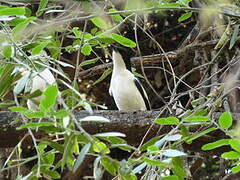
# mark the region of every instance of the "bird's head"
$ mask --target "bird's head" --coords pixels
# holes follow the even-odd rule
[[[130,71],[131,71],[131,66],[130,59],[132,55],[132,50],[130,48],[126,48],[121,46],[113,45],[114,44],[110,45],[110,47],[112,51],[112,57],[113,61],[123,61],[125,64],[126,68]]]

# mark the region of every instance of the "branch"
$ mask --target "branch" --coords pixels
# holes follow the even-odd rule
[[[118,111],[110,110],[108,111],[103,110],[99,111],[94,111],[93,116],[102,116],[109,119],[111,121],[108,123],[86,122],[81,122],[81,125],[88,133],[93,134],[105,132],[120,132],[126,134],[126,141],[130,144],[135,146],[139,144],[151,125],[152,125],[154,119],[158,117],[160,111]],[[17,121],[20,117],[18,113],[5,111],[6,112],[0,112],[0,148],[5,148],[14,147],[21,139],[28,131],[17,131],[16,129],[22,122]],[[227,146],[225,146],[209,151],[202,151],[201,149],[202,145],[224,138],[228,138],[222,131],[216,130],[206,135],[196,139],[190,144],[183,143],[184,151],[198,152],[204,155],[218,155],[231,149]],[[154,124],[151,129],[147,135],[145,142],[152,138],[169,133],[172,130],[173,126],[161,126]],[[80,119],[89,115],[88,111],[78,111],[74,113],[77,119]],[[199,132],[200,127],[194,127],[190,129],[191,133]],[[41,138],[45,136],[42,132],[39,131],[35,134],[37,138]],[[235,113],[237,114],[233,114],[233,118],[236,120],[240,118],[240,114]],[[215,119],[219,118],[220,113],[215,113],[214,118]],[[31,141],[25,142],[25,146],[31,144]]]

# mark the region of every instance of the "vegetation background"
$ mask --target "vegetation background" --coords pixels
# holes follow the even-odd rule
[[[240,57],[239,37],[240,10],[238,1],[222,0],[122,0],[71,0],[67,1],[55,0],[0,0],[0,123],[0,179],[118,179],[127,180],[144,179],[148,180],[215,179],[240,179],[240,144],[238,126],[240,100],[239,93],[239,61]],[[152,111],[118,112],[108,93],[109,82],[112,70],[111,55],[108,46],[114,43],[127,47],[132,56],[131,61],[135,75],[143,82],[151,103]],[[56,82],[42,90],[31,91],[34,78],[48,68],[54,75]],[[27,108],[27,102],[39,96],[42,97],[35,110]]]

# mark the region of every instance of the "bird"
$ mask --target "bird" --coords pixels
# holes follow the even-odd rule
[[[139,80],[135,77],[131,70],[130,58],[129,53],[126,48],[114,45],[111,45],[112,52],[113,68],[110,84],[109,93],[113,98],[119,110],[150,110],[150,105],[149,100],[147,94]]]
[[[36,91],[36,90],[45,91],[49,86],[54,85],[56,84],[56,80],[55,78],[51,72],[48,68],[45,68],[43,71],[39,72],[33,76],[32,80],[31,89],[30,93],[32,93]],[[32,98],[33,99],[28,99],[27,102],[28,109],[31,110],[37,111],[39,109],[37,103],[39,103],[42,98],[43,100],[43,95],[40,95],[40,96]]]

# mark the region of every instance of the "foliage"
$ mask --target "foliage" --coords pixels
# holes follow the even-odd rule
[[[111,121],[105,118],[91,115],[81,119],[75,117],[73,111],[79,108],[83,108],[91,114],[94,107],[101,106],[83,99],[76,78],[72,81],[64,72],[63,67],[74,67],[66,62],[60,61],[60,57],[63,52],[78,52],[89,58],[98,49],[108,52],[107,47],[114,42],[130,48],[136,47],[137,43],[114,31],[130,17],[143,11],[182,10],[183,12],[177,21],[182,22],[192,17],[192,12],[200,12],[200,9],[195,9],[190,7],[191,0],[178,0],[174,2],[166,0],[160,2],[148,0],[146,4],[139,0],[139,6],[143,9],[133,9],[134,5],[130,3],[123,12],[112,7],[103,12],[90,12],[88,16],[79,18],[82,20],[89,20],[93,26],[89,32],[85,32],[78,27],[68,28],[63,28],[58,24],[46,26],[42,29],[44,18],[48,19],[47,15],[65,11],[57,9],[57,5],[47,0],[41,0],[35,13],[30,8],[14,3],[4,6],[0,6],[1,29],[0,36],[1,41],[0,48],[1,52],[0,81],[0,108],[5,108],[11,106],[9,110],[21,113],[23,123],[16,130],[26,129],[31,137],[36,154],[27,158],[21,158],[23,140],[20,141],[7,160],[2,171],[21,166],[31,161],[37,160],[28,175],[22,175],[19,171],[17,179],[37,179],[43,177],[54,179],[61,179],[61,173],[66,169],[75,172],[83,164],[84,160],[90,156],[94,158],[93,167],[93,179],[100,179],[105,171],[114,176],[126,180],[135,180],[140,173],[144,179],[188,179],[188,173],[185,167],[185,158],[191,156],[181,148],[183,143],[190,144],[200,138],[220,129],[228,138],[215,141],[202,146],[202,151],[209,151],[224,146],[229,146],[231,151],[222,153],[221,158],[228,159],[232,164],[231,170],[234,174],[240,171],[239,159],[240,155],[240,141],[233,131],[233,119],[230,112],[222,112],[217,121],[211,116],[222,103],[221,88],[216,94],[212,93],[207,97],[202,97],[191,102],[193,109],[185,111],[179,115],[154,119],[154,123],[161,126],[171,126],[172,130],[168,133],[153,138],[138,148],[131,146],[124,140],[125,134],[117,132],[99,133],[92,136],[82,128],[81,123],[85,121],[107,123]],[[58,85],[50,86],[42,92],[36,91],[31,93],[31,81],[33,77],[47,67],[58,76]],[[233,25],[229,24],[224,30],[215,49],[221,48],[226,42],[230,41],[229,49],[233,48],[238,39],[239,31],[239,24]],[[114,147],[133,153],[127,160],[116,160],[109,155]],[[75,76],[78,72],[79,68],[98,63],[103,60],[99,57],[95,57],[75,65]],[[43,96],[38,105],[38,110],[34,111],[25,107],[27,100],[42,96]],[[66,34],[72,40],[71,44],[64,47],[59,37],[59,33]],[[95,81],[94,85],[101,82],[111,74],[111,69],[106,69],[99,79]],[[32,133],[40,130],[50,137],[38,139]],[[5,100],[6,96],[13,92],[15,98],[13,102]],[[191,127],[202,126],[202,131],[191,133]],[[86,0],[85,9],[87,13],[92,4]],[[109,15],[112,19],[108,22],[103,15]],[[17,154],[20,159],[13,160],[13,154]],[[20,103],[17,98],[21,98]],[[64,86],[63,90],[59,87]]]

